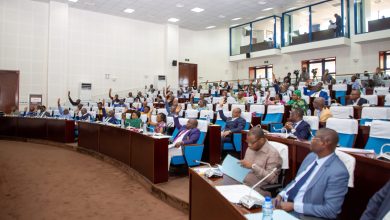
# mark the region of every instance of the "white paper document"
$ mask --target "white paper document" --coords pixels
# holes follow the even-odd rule
[[[274,210],[273,213],[273,220],[298,220],[298,218],[296,218],[283,210]],[[249,220],[258,220],[263,218],[262,213],[254,213],[252,214],[246,214],[245,217]]]
[[[234,203],[239,203],[239,200],[244,196],[249,194],[250,192],[250,195],[260,200],[264,201],[264,197],[256,191],[254,190],[253,189],[251,193],[251,188],[245,185],[240,184],[238,185],[232,185],[216,186],[216,188],[229,202]]]

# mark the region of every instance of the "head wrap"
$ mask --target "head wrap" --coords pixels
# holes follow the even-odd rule
[[[299,97],[301,97],[301,90],[295,90],[294,93],[296,95]]]

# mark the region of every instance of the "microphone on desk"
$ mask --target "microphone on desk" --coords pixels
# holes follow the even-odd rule
[[[239,203],[241,204],[248,209],[253,209],[251,208],[257,207],[262,205],[263,201],[256,198],[252,196],[251,197],[251,193],[254,189],[255,188],[264,181],[270,176],[277,170],[276,166],[271,172],[258,182],[254,185],[251,188],[248,195],[246,195],[241,198],[240,197]]]
[[[193,162],[202,164],[207,165],[211,168],[212,167],[210,163],[205,162],[197,160],[193,160]]]
[[[208,165],[210,169],[209,169],[205,172],[205,176],[209,178],[216,177],[221,177],[223,176],[223,172],[218,168],[213,168],[210,163],[205,162],[197,160],[193,160],[194,162],[206,165]]]

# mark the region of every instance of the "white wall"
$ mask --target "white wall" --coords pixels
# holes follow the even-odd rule
[[[229,29],[223,29],[199,31],[193,31],[186,29],[180,29],[179,48],[179,58],[180,62],[185,62],[185,59],[190,59],[189,63],[193,63],[198,64],[198,80],[202,82],[207,80],[212,81],[227,80],[232,79],[237,69],[237,64],[235,63],[229,62]]]
[[[20,78],[19,95],[21,103],[27,103],[29,94],[43,94],[43,99],[46,100],[47,90],[47,73],[48,33],[48,4],[44,3],[27,0],[0,0],[0,69],[15,70],[20,70]]]

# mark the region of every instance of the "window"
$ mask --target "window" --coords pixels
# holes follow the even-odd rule
[[[302,61],[302,67],[307,67],[307,68],[310,73],[310,78],[313,79],[320,81],[325,72],[325,70],[328,70],[331,75],[335,78],[336,72],[336,58],[334,57],[330,58],[325,58],[309,60]],[[314,79],[313,70],[316,70],[317,72],[316,76]]]
[[[379,54],[379,65],[380,69],[384,72],[385,76],[390,77],[390,51],[381,51]]]
[[[357,34],[382,30],[389,29],[388,23],[390,22],[390,1],[386,0],[354,0],[355,22],[355,33]]]
[[[274,65],[265,65],[263,66],[250,67],[249,70],[249,77],[251,80],[254,76],[255,79],[267,79],[271,81],[269,82],[272,82],[273,66]]]

